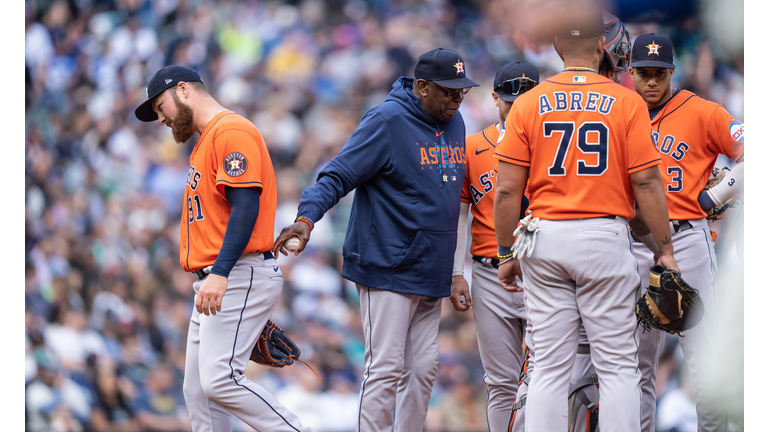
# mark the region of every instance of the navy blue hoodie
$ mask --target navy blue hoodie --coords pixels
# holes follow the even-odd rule
[[[363,286],[431,297],[448,297],[450,292],[461,192],[466,169],[465,158],[465,126],[460,112],[447,122],[436,121],[425,113],[413,91],[414,78],[401,77],[393,84],[393,88],[383,103],[368,112],[341,151],[319,174],[316,183],[303,192],[297,215],[317,221],[346,194],[356,189],[343,249],[344,262],[341,276]]]

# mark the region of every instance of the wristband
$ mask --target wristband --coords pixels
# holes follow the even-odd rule
[[[497,257],[500,259],[511,257],[513,253],[512,251],[512,247],[507,247],[497,246]]]
[[[314,225],[312,221],[308,218],[304,216],[300,216],[296,218],[295,222],[301,221],[306,223],[310,226],[310,230],[312,231],[314,227]]]

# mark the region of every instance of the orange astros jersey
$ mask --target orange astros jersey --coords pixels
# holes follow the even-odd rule
[[[630,219],[634,217],[634,194],[627,174],[658,165],[661,160],[652,140],[648,110],[642,98],[637,94],[598,74],[586,72],[565,72],[554,76],[519,97],[513,105],[505,123],[505,132],[497,145],[495,157],[500,160],[530,168],[527,189],[533,216],[551,220],[569,220],[614,215]]]
[[[185,209],[182,213],[181,228],[180,262],[185,271],[195,271],[214,264],[222,245],[231,209],[224,195],[224,187],[261,187],[258,217],[250,239],[243,253],[249,253],[269,251],[273,248],[274,224],[277,199],[276,185],[272,163],[262,137],[256,127],[246,119],[226,109],[215,116],[206,126],[192,151],[185,191]]]
[[[471,228],[472,243],[470,249],[470,253],[475,256],[488,257],[497,257],[497,244],[493,220],[493,203],[495,195],[496,174],[497,160],[493,157],[499,133],[495,124],[483,130],[466,138],[466,161],[467,169],[462,190],[461,201],[471,204],[471,210],[473,217]]]
[[[706,213],[700,208],[697,198],[711,174],[712,169],[719,154],[725,154],[737,163],[744,160],[743,146],[744,138],[743,124],[732,117],[721,105],[705,100],[686,90],[681,90],[658,112],[652,121],[653,138],[664,164],[660,168],[664,179],[670,220],[699,219],[706,217]]]

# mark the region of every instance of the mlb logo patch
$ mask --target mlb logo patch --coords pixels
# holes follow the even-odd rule
[[[573,78],[573,82],[578,83],[585,83],[586,81],[586,76],[574,76]]]
[[[451,179],[452,181],[456,181],[456,176],[452,176]]]

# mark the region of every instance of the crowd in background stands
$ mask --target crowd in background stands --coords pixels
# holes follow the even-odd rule
[[[183,272],[178,264],[179,228],[188,157],[197,135],[186,145],[175,144],[169,129],[136,121],[132,110],[146,98],[145,85],[157,69],[169,64],[187,65],[199,71],[209,91],[222,105],[250,119],[261,131],[271,154],[278,186],[277,231],[293,222],[301,192],[314,181],[317,173],[341,148],[367,110],[383,101],[393,82],[401,75],[411,76],[417,55],[436,47],[454,48],[464,56],[468,75],[482,86],[469,92],[461,108],[468,136],[495,122],[498,114],[489,92],[496,68],[509,61],[522,60],[536,66],[547,79],[563,67],[552,46],[532,44],[514,25],[512,18],[531,8],[532,1],[354,0],[255,1],[251,0],[26,0],[25,27],[25,227],[26,423],[29,431],[131,431],[190,430],[181,389],[187,328],[192,308],[194,275]],[[301,363],[280,370],[250,365],[245,374],[271,392],[306,423],[319,431],[353,431],[357,420],[357,396],[363,372],[363,340],[355,286],[340,277],[342,244],[352,198],[349,194],[317,224],[308,248],[300,257],[279,257],[285,280],[283,295],[272,319],[298,343],[304,357],[322,377],[321,382]],[[486,431],[486,396],[472,313],[456,313],[447,301],[443,305],[439,337],[439,368],[427,420],[427,431]],[[670,34],[677,50],[673,86],[690,90],[724,105],[736,118],[743,119],[743,56],[722,56],[704,36],[696,13],[671,23],[627,23],[632,36],[652,32]],[[659,430],[686,430],[695,419],[692,390],[674,337],[664,353],[659,372]],[[251,430],[240,421],[232,419],[236,431]],[[632,86],[626,73],[621,84]]]

